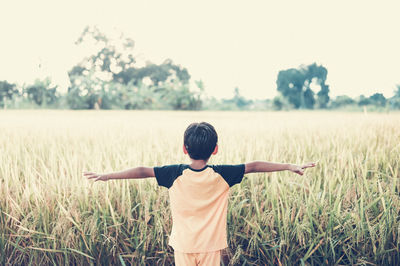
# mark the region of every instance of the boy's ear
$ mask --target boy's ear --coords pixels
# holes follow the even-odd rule
[[[218,152],[218,145],[216,145],[214,150],[212,154],[213,155],[217,154]]]
[[[188,152],[184,144],[183,145],[183,150],[184,154],[188,154]]]

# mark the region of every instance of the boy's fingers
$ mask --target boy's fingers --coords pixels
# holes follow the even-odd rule
[[[85,172],[87,171],[83,172],[83,175],[91,175],[96,173],[93,172]]]
[[[309,163],[307,164],[302,166],[301,168],[303,169],[313,167],[315,167],[316,164],[314,163]]]

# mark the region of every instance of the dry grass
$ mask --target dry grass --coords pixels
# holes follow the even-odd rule
[[[399,194],[400,162],[400,114],[369,114],[321,112],[267,113],[261,112],[157,112],[121,111],[0,111],[0,264],[93,264],[97,262],[104,264],[169,264],[173,261],[172,250],[167,244],[171,224],[167,190],[156,186],[155,180],[124,180],[93,184],[82,177],[82,170],[105,172],[125,169],[141,165],[150,166],[188,162],[181,150],[183,131],[191,121],[207,121],[214,124],[219,134],[220,152],[209,163],[240,163],[253,160],[299,163],[318,160],[319,167],[308,171],[303,178],[287,172],[248,175],[241,184],[232,189],[228,214],[228,233],[232,264],[281,264],[399,264],[400,203]]]

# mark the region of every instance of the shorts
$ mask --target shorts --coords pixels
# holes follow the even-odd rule
[[[221,250],[218,250],[218,251],[202,253],[183,253],[178,251],[174,251],[175,265],[178,266],[192,266],[196,265],[215,266],[220,266],[221,256]]]

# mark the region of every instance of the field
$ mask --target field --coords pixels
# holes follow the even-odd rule
[[[103,172],[117,171],[141,165],[150,166],[189,162],[182,152],[183,131],[191,121],[208,121],[215,126],[219,135],[219,153],[209,163],[241,163],[253,160],[299,163],[317,161],[319,165],[302,176],[287,172],[246,175],[242,183],[232,188],[228,212],[228,254],[232,265],[253,264],[303,264],[307,265],[328,264],[400,264],[400,179],[400,113],[376,114],[320,112],[210,112],[92,111],[39,111],[0,111],[0,264],[136,264],[172,264],[174,252],[167,244],[171,223],[167,189],[158,187],[155,180],[124,180],[93,183],[82,176],[84,170]]]

